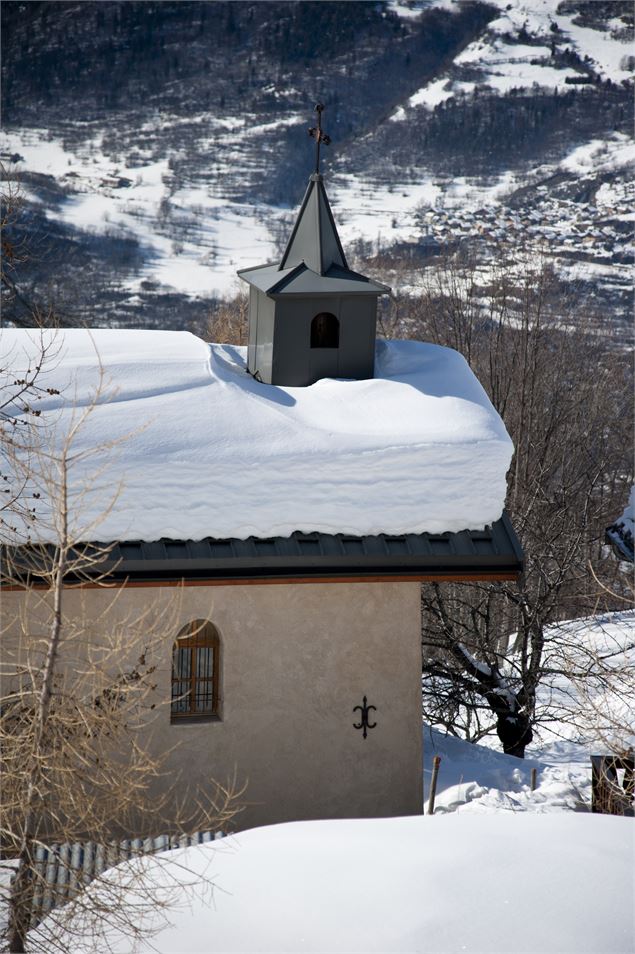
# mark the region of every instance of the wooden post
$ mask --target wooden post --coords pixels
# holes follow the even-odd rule
[[[537,774],[537,770],[534,766],[531,770],[531,792],[535,791],[536,787]]]
[[[437,781],[440,763],[441,763],[441,756],[435,755],[433,759],[433,765],[429,796],[428,809],[428,815],[434,814],[434,810],[436,790]]]

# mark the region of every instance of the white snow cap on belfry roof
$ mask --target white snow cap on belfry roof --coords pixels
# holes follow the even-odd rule
[[[359,381],[324,379],[304,389],[260,384],[245,371],[245,348],[208,344],[186,332],[71,329],[49,333],[54,340],[37,383],[60,391],[37,402],[49,443],[59,443],[79,411],[92,403],[102,370],[104,393],[77,433],[75,449],[98,451],[73,465],[70,482],[78,494],[90,487],[94,471],[101,469],[93,493],[89,488],[82,499],[83,512],[75,516],[78,538],[104,541],[286,536],[296,530],[359,535],[479,530],[501,517],[513,446],[502,422],[463,357],[453,350],[415,341],[377,341],[376,377]],[[2,354],[18,376],[39,353],[40,333],[5,328],[0,335]],[[46,488],[42,486],[35,534],[46,538]],[[97,525],[88,526],[102,512],[119,481],[122,485],[112,509]],[[104,445],[121,439],[114,449]]]

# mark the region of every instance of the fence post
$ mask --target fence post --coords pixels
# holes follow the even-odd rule
[[[441,757],[436,754],[433,758],[433,764],[428,806],[428,815],[434,814],[434,810],[436,790],[437,781],[440,763],[441,763]]]
[[[531,792],[535,791],[536,787],[537,774],[537,770],[534,766],[531,770]]]

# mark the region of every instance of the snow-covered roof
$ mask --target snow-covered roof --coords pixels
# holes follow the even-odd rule
[[[38,400],[39,428],[48,448],[58,445],[82,410],[91,405],[102,377],[97,403],[78,429],[72,453],[82,452],[71,467],[72,492],[81,496],[82,512],[75,515],[77,539],[134,540],[270,537],[306,531],[360,535],[479,530],[499,519],[503,509],[512,445],[502,422],[463,357],[453,350],[414,341],[377,341],[375,379],[358,381],[323,379],[305,389],[264,385],[245,371],[245,349],[228,345],[210,345],[186,332],[71,329],[46,334],[54,339],[37,383],[61,391]],[[4,361],[19,375],[40,351],[40,334],[7,328],[0,336]],[[48,540],[46,486],[38,486],[36,534]],[[114,489],[121,485],[115,502],[100,522],[92,521],[108,507]]]

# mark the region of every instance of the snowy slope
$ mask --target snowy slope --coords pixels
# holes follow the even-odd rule
[[[631,63],[634,49],[629,16],[619,4],[612,18],[603,3],[597,16],[551,0],[495,0],[498,12],[430,75],[419,47],[395,46],[393,69],[399,77],[397,101],[386,92],[389,73],[365,77],[358,58],[382,54],[365,46],[337,73],[369,86],[352,97],[366,105],[381,93],[382,108],[373,110],[365,128],[346,134],[345,113],[359,121],[360,106],[344,109],[334,94],[327,101],[326,124],[342,124],[326,157],[329,189],[343,238],[352,255],[418,248],[432,236],[442,251],[464,250],[481,261],[513,257],[522,245],[528,255],[547,253],[564,279],[581,283],[591,299],[599,288],[603,313],[623,319],[630,310],[630,271],[633,249],[628,217],[633,201],[633,156],[628,152]],[[209,296],[232,296],[238,289],[235,270],[275,258],[302,195],[302,178],[311,171],[312,154],[305,142],[314,91],[298,89],[299,73],[287,65],[278,78],[231,108],[190,99],[192,83],[186,85],[187,101],[179,108],[176,82],[168,106],[132,112],[82,124],[66,116],[52,124],[14,125],[3,132],[0,147],[11,171],[22,181],[26,206],[36,214],[45,247],[49,228],[63,228],[66,240],[91,249],[102,239],[104,259],[109,253],[106,239],[130,241],[106,277],[95,267],[94,282],[109,307],[96,309],[86,287],[66,300],[61,282],[60,304],[95,326],[122,323],[160,325],[150,302],[174,294],[182,297],[182,312],[170,305],[171,327],[187,327],[188,316],[201,314]],[[504,119],[473,164],[474,142],[465,140],[450,171],[444,157],[424,148],[429,124],[449,105],[459,105],[458,127],[493,97]],[[460,5],[449,0],[389,3],[404,30],[413,31],[432,14],[457,22]],[[560,113],[555,132],[544,116],[575,92],[577,106]],[[497,158],[502,143],[529,139],[501,169]],[[605,143],[610,161],[576,165],[579,147],[592,159]],[[379,273],[377,277],[412,292],[417,281]],[[546,97],[542,111],[528,115],[525,100]],[[38,266],[46,276],[46,262],[59,257],[47,250]],[[603,118],[609,106],[614,110],[619,129]],[[408,87],[410,72],[427,78]],[[394,33],[386,33],[386,50],[395,42]],[[73,255],[69,253],[63,268],[72,268]]]
[[[259,383],[245,372],[245,349],[207,344],[185,332],[71,331],[57,333],[39,384],[62,392],[39,402],[47,445],[58,446],[96,396],[97,402],[79,429],[73,448],[84,455],[71,470],[77,539],[189,539],[287,535],[296,530],[359,534],[454,531],[481,528],[501,517],[512,445],[502,422],[463,358],[452,350],[413,341],[377,342],[376,377],[365,381],[321,380],[308,388],[284,388]],[[16,374],[23,370],[28,354],[37,355],[40,336],[7,328],[1,333],[2,348]],[[46,537],[48,485],[40,479],[37,534]],[[112,509],[95,525],[115,489],[120,488]]]

